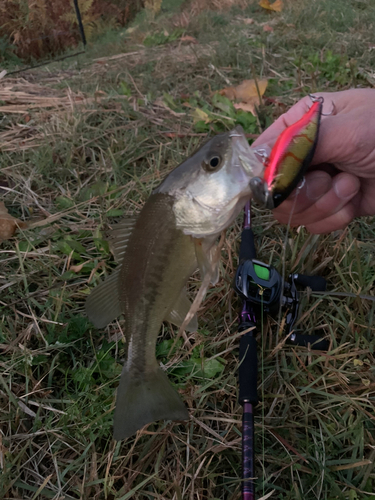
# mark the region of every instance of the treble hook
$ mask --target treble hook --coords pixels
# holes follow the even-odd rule
[[[300,191],[304,186],[306,182],[306,178],[304,177],[303,177],[296,189],[298,190],[296,191]]]
[[[261,158],[262,163],[265,165],[268,163],[269,159],[269,155],[266,149],[262,148],[260,148],[254,150],[254,153]]]
[[[309,94],[309,96],[311,100],[313,103],[318,102],[320,102],[322,105],[324,102],[324,97],[320,96],[316,96],[312,94]],[[335,109],[336,111],[335,105],[333,101],[331,101],[332,107],[331,111],[328,113],[321,113],[322,116],[330,116],[334,114],[335,114]]]

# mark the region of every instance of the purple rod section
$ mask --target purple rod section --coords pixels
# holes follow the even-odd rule
[[[244,218],[243,229],[250,229],[251,227],[251,216],[250,201],[248,201],[245,206],[244,211]]]
[[[245,402],[243,405],[242,430],[242,454],[243,452],[242,461],[243,477],[242,488],[242,500],[255,500],[254,467],[254,428],[253,405]]]

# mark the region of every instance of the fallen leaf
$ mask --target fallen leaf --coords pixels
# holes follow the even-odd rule
[[[231,100],[234,100],[242,102],[248,102],[253,101],[253,97],[257,99],[256,102],[260,105],[259,96],[262,97],[265,92],[268,83],[267,79],[257,80],[257,83],[253,80],[245,80],[239,85],[235,87],[227,87],[218,92],[219,94],[225,96]]]
[[[256,115],[255,106],[256,102],[241,102],[239,103],[235,103],[234,106],[235,109],[239,109],[244,111],[252,113],[255,117]]]
[[[187,35],[180,37],[180,41],[183,42],[189,43],[198,44],[198,43],[197,39],[191,36]]]
[[[264,25],[263,27],[263,31],[268,32],[273,32],[274,30],[271,26],[267,25]]]
[[[88,260],[80,264],[76,265],[71,265],[69,268],[69,270],[75,273],[79,273],[85,265],[91,262],[91,260]]]
[[[192,114],[194,122],[195,123],[202,121],[207,124],[208,123],[212,120],[211,119],[208,114],[204,111],[196,107]]]
[[[103,97],[107,95],[106,92],[99,90],[98,90],[94,92],[94,96],[96,100],[97,99]],[[121,83],[123,83],[122,81]]]
[[[0,243],[10,238],[15,234],[16,230],[20,228],[25,230],[28,226],[28,223],[19,220],[10,215],[7,210],[3,202],[0,202]]]
[[[263,8],[268,10],[277,12],[281,12],[282,8],[283,8],[283,4],[282,0],[277,0],[271,4],[269,0],[262,0],[259,2],[259,6]]]
[[[79,265],[71,265],[69,268],[69,270],[75,273],[79,273],[82,269],[84,265],[84,263],[83,263]]]
[[[242,22],[247,25],[253,24],[254,23],[254,19],[250,18],[246,18],[242,19]]]

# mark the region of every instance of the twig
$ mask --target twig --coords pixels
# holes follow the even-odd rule
[[[232,85],[230,80],[217,68],[211,63],[210,62],[209,67],[217,73],[220,77],[224,79],[224,80],[227,84],[228,85]]]

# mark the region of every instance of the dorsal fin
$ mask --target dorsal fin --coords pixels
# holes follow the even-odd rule
[[[92,323],[98,328],[103,328],[121,314],[121,309],[119,301],[118,285],[118,281],[121,270],[121,266],[129,239],[136,223],[137,217],[129,217],[114,225],[110,230],[106,231],[105,235],[115,259],[119,264],[115,271],[109,276],[92,291],[87,300],[85,306],[87,315]]]
[[[92,291],[86,301],[85,307],[87,315],[96,328],[103,328],[121,314],[118,289],[118,281],[121,270],[121,266],[118,266],[114,272],[109,276]]]
[[[126,248],[131,234],[133,230],[136,223],[137,217],[135,216],[124,219],[120,222],[113,225],[113,227],[105,232],[105,236],[108,241],[110,249],[113,254],[116,261],[120,263],[123,259]]]

